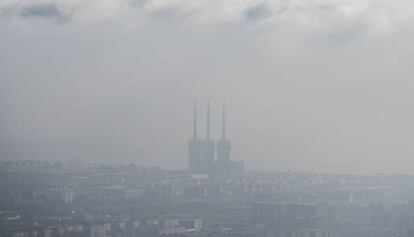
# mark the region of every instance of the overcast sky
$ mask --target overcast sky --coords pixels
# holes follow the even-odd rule
[[[133,162],[139,165],[163,166],[169,168],[187,168],[187,143],[192,134],[192,103],[197,98],[200,112],[199,131],[204,134],[204,111],[208,98],[211,102],[213,125],[212,137],[219,138],[221,102],[225,99],[228,109],[228,134],[232,144],[232,159],[245,160],[248,170],[287,170],[359,173],[414,173],[414,46],[414,2],[409,0],[225,0],[1,0],[0,5],[0,160],[31,159],[62,159],[117,162]]]

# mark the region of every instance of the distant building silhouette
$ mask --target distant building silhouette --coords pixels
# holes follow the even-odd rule
[[[230,175],[230,153],[231,147],[230,142],[226,137],[226,117],[225,105],[223,101],[222,116],[222,131],[221,138],[217,143],[217,161],[216,165],[217,175],[221,177],[226,177]]]
[[[192,139],[189,140],[189,168],[191,172],[198,173],[202,173],[202,160],[204,147],[204,143],[202,140],[198,139],[197,128],[197,111],[196,102],[194,102],[194,110],[193,131],[193,135]]]
[[[193,137],[189,141],[189,171],[196,174],[207,174],[210,176],[227,177],[231,175],[238,175],[242,173],[244,168],[244,163],[239,161],[236,170],[232,169],[232,165],[235,161],[231,161],[230,156],[231,146],[229,141],[226,136],[226,112],[225,105],[223,102],[222,115],[222,130],[221,139],[217,143],[217,152],[216,149],[216,143],[211,139],[210,130],[210,108],[209,103],[207,104],[206,123],[206,137],[204,140],[198,138],[197,129],[197,106],[195,102],[194,105]],[[215,152],[217,155],[217,159],[215,159]]]

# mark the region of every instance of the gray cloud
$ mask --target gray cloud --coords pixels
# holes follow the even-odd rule
[[[262,20],[268,18],[273,14],[267,5],[262,3],[254,6],[248,9],[244,12],[244,14],[248,21],[255,21]]]
[[[71,17],[80,22],[95,21],[99,19],[114,19],[135,16],[141,19],[148,17],[180,18],[185,19],[195,28],[211,27],[236,23],[243,24],[243,20],[256,21],[263,19],[269,19],[269,24],[288,23],[299,24],[305,27],[320,30],[336,30],[337,24],[342,24],[349,21],[359,21],[366,26],[366,30],[378,32],[389,32],[410,23],[414,4],[404,0],[393,1],[389,0],[383,0],[379,2],[368,0],[300,1],[285,1],[241,0],[225,2],[215,0],[209,1],[198,0],[194,1],[186,0],[163,1],[157,0],[73,0],[51,1],[28,0],[24,1],[18,0],[11,0],[0,3],[0,15],[10,17],[16,16],[31,17],[42,17],[58,20],[67,20]]]
[[[70,19],[70,15],[61,11],[56,4],[52,3],[43,3],[41,4],[31,5],[22,7],[20,14],[20,16],[24,17],[25,18],[46,18],[59,21],[66,21]]]

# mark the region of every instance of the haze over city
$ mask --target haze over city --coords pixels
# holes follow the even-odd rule
[[[414,91],[413,70],[414,2],[406,0],[84,0],[0,0],[0,237],[414,237]]]
[[[226,100],[228,136],[232,143],[232,158],[245,161],[246,170],[283,171],[289,169],[304,171],[336,173],[413,173],[414,141],[414,98],[412,37],[414,32],[413,10],[414,2],[401,0],[268,1],[248,0],[219,1],[97,0],[4,0],[0,5],[0,160],[80,160],[92,162],[117,162],[177,169],[187,169],[188,140],[192,135],[193,103],[196,99],[200,109],[200,137],[204,137],[205,107],[210,99],[212,138],[220,138],[221,104]]]

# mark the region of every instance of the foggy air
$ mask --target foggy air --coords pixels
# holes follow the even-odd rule
[[[0,0],[0,236],[11,237],[228,237],[232,236],[293,237],[414,237],[414,109],[413,54],[412,39],[414,34],[413,3],[403,0],[273,0],[239,0],[225,1],[209,0]]]

